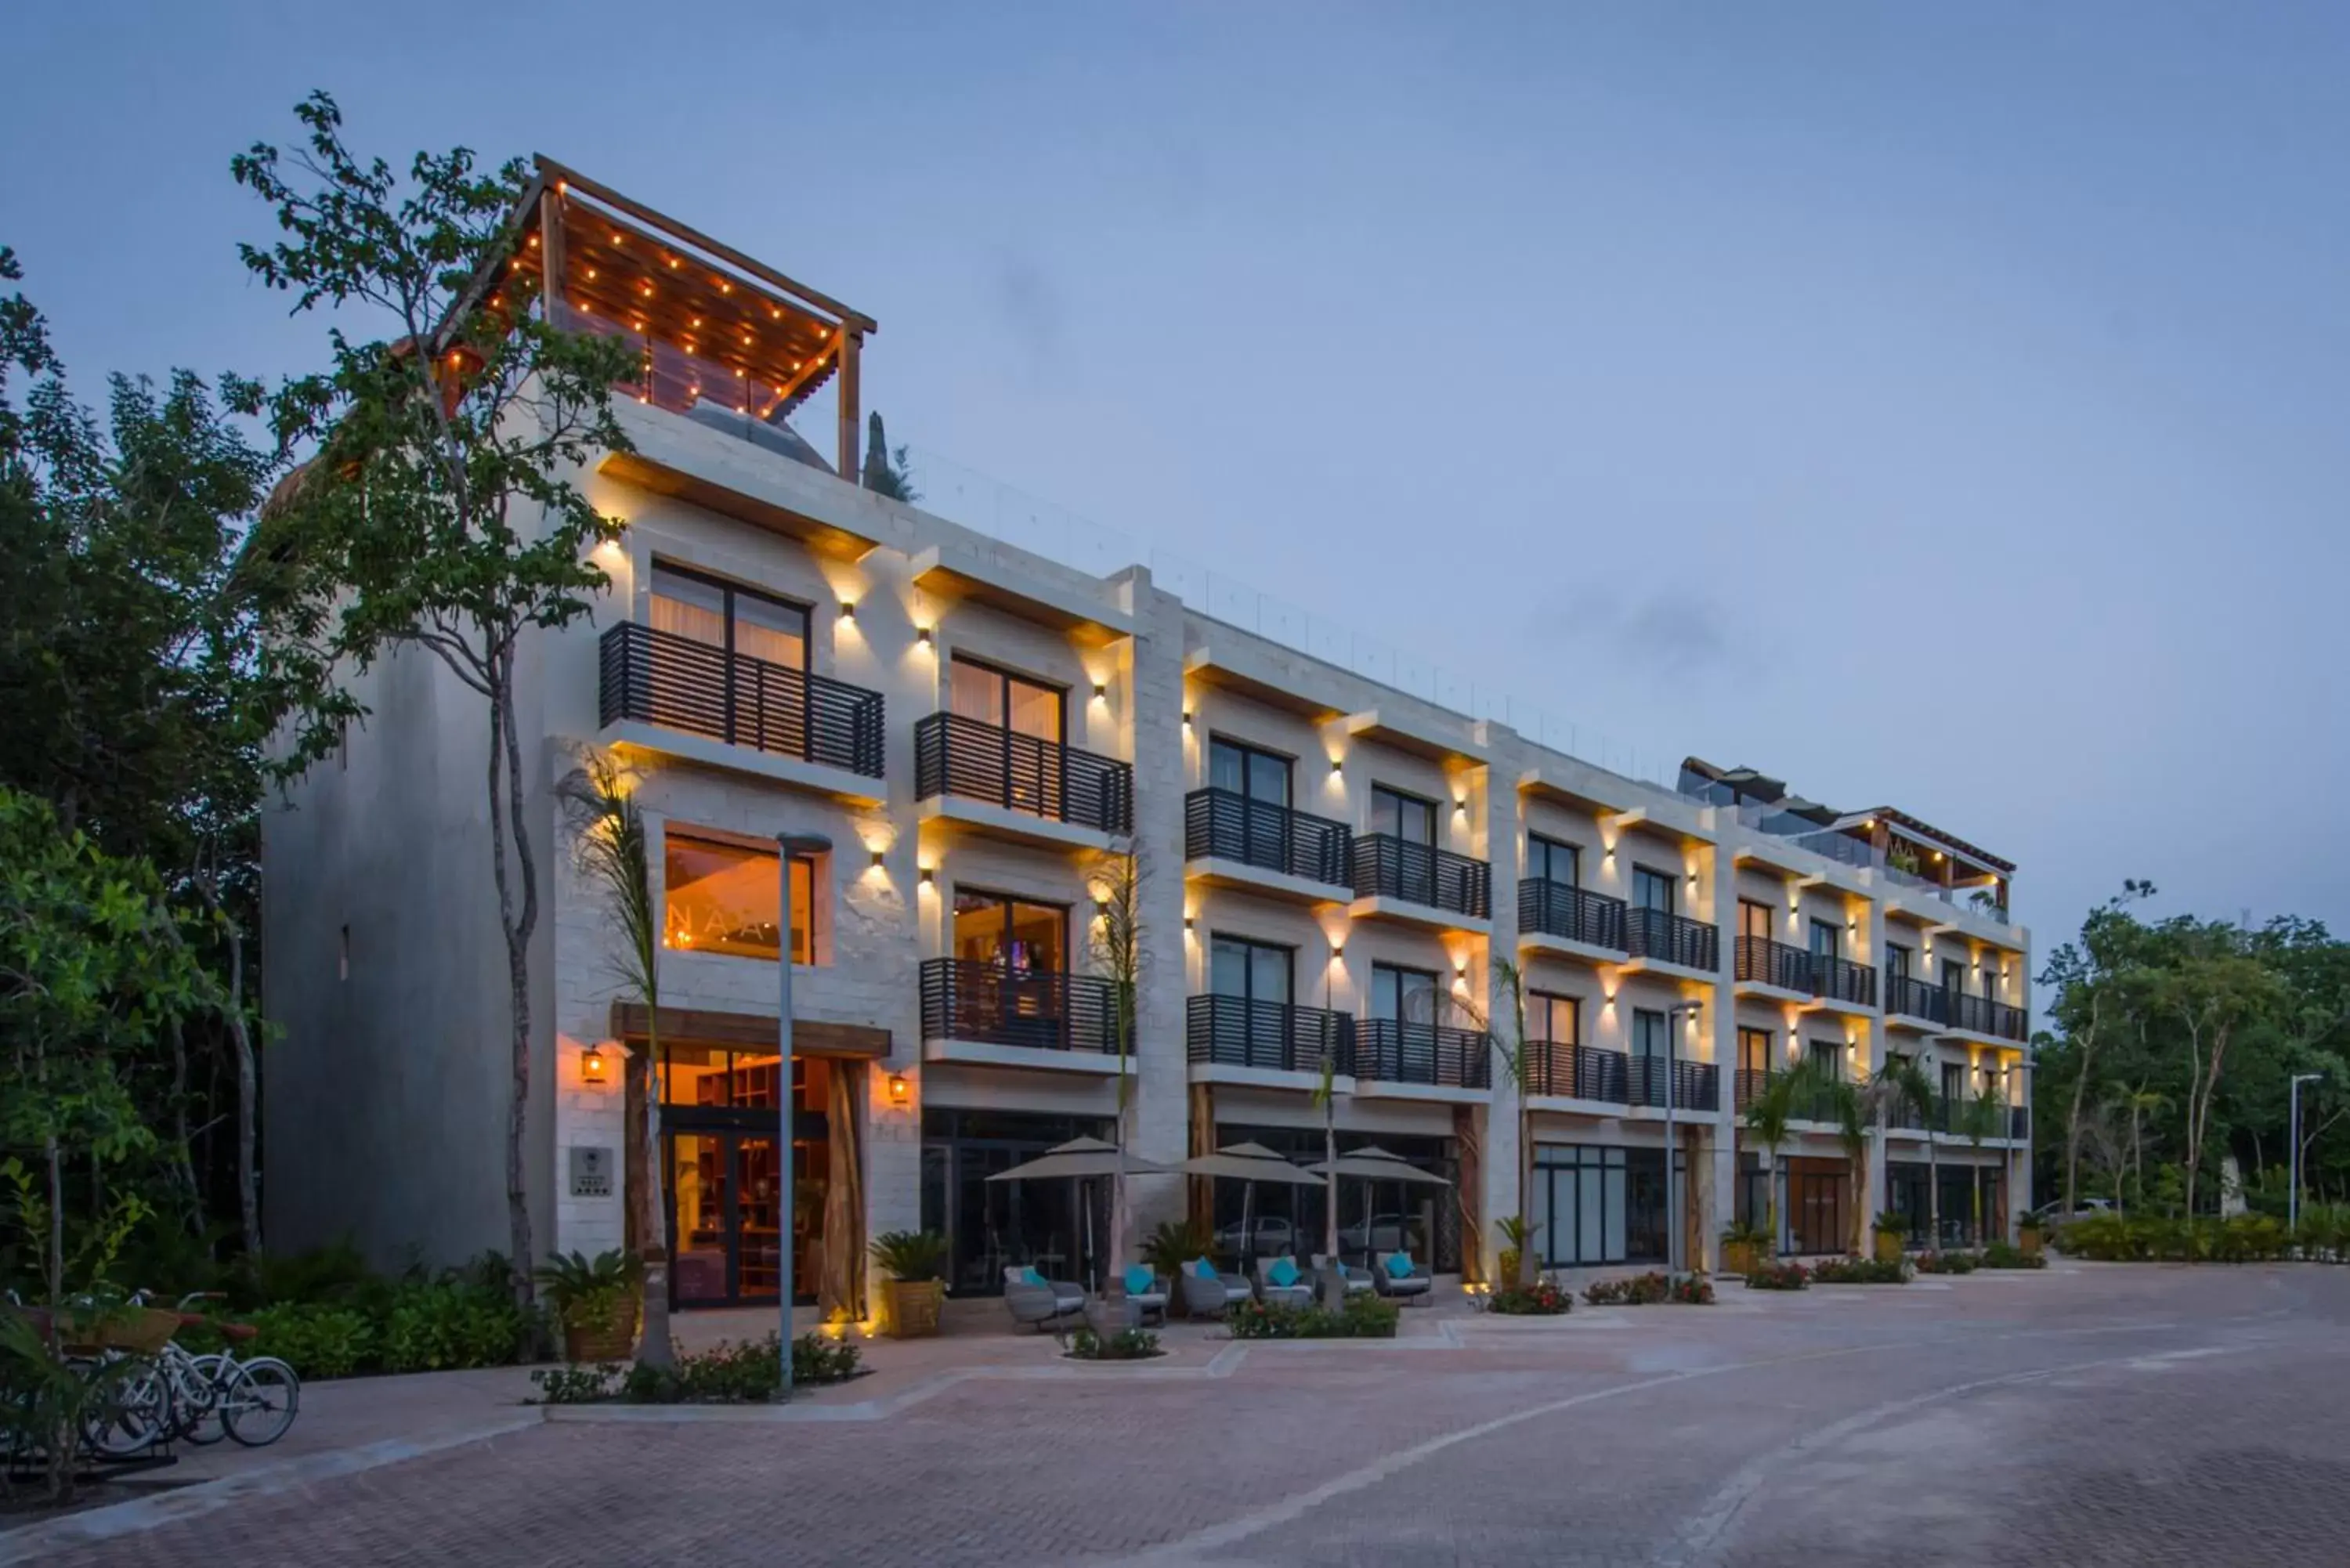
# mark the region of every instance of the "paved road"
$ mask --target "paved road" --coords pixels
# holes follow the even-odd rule
[[[294,1563],[1024,1564],[1147,1562],[1174,1565],[1546,1563],[1794,1564],[2314,1564],[2350,1559],[2350,1270],[2062,1266],[2048,1272],[1751,1299],[1733,1288],[1718,1309],[1636,1308],[1533,1324],[1422,1314],[1393,1347],[1265,1346],[1146,1381],[1099,1368],[1082,1377],[962,1382],[881,1420],[818,1424],[549,1425],[286,1492],[50,1558],[57,1567]]]

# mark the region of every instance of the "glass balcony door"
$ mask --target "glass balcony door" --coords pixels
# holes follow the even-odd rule
[[[1012,809],[1059,819],[1066,793],[1066,693],[1062,689],[957,656],[950,663],[949,711],[952,715],[1000,732],[999,755],[989,756],[985,747],[972,746],[959,760],[957,767],[970,771],[965,792],[1006,804]]]

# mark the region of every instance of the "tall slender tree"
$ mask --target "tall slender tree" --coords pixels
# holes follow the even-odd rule
[[[281,443],[316,452],[298,483],[284,487],[268,541],[275,554],[305,567],[313,595],[333,618],[329,645],[339,660],[361,671],[399,649],[426,651],[484,704],[490,869],[506,959],[510,1022],[505,1192],[516,1298],[530,1301],[533,1246],[524,1155],[533,1046],[531,945],[540,915],[541,877],[532,828],[531,787],[515,709],[518,660],[526,636],[567,626],[588,614],[608,578],[588,555],[623,524],[597,512],[573,478],[598,453],[628,447],[611,411],[611,384],[633,372],[633,351],[621,340],[566,333],[539,307],[530,272],[514,262],[528,179],[520,160],[481,172],[468,149],[415,157],[403,182],[382,159],[365,161],[347,148],[335,100],[317,92],[295,109],[307,136],[292,156],[265,142],[233,160],[234,177],[271,206],[285,239],[240,249],[255,278],[292,296],[296,314],[326,306],[356,314],[329,330],[330,369],[285,382],[265,402]]]

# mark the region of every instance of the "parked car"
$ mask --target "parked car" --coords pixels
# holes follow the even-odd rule
[[[2061,1199],[2042,1205],[2030,1211],[2031,1217],[2047,1228],[2054,1228],[2073,1220],[2114,1212],[2114,1206],[2110,1200],[2094,1198],[2085,1198],[2078,1200],[2078,1206],[2067,1212]]]
[[[1295,1251],[1295,1229],[1291,1220],[1281,1216],[1257,1216],[1252,1221],[1250,1244],[1243,1245],[1243,1225],[1238,1221],[1230,1222],[1215,1231],[1215,1241],[1218,1252],[1229,1256],[1277,1257]]]
[[[1411,1250],[1413,1221],[1412,1217],[1389,1213],[1371,1216],[1367,1221],[1340,1228],[1338,1238],[1342,1252],[1351,1256],[1366,1252],[1386,1253]]]

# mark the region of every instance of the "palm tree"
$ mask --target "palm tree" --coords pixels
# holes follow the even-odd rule
[[[1106,857],[1097,890],[1098,913],[1091,940],[1095,961],[1112,986],[1111,1026],[1117,1054],[1115,1146],[1118,1151],[1112,1179],[1106,1296],[1122,1299],[1128,1199],[1123,1158],[1128,1143],[1133,1085],[1128,1059],[1135,1044],[1145,930],[1139,916],[1140,874],[1139,852],[1131,846]]]
[[[611,965],[621,988],[643,1005],[648,1023],[642,1045],[629,1045],[624,1071],[627,1103],[642,1106],[642,1114],[627,1131],[644,1178],[631,1191],[641,1279],[640,1331],[638,1363],[665,1370],[674,1366],[675,1353],[669,1323],[669,1281],[660,1193],[657,1074],[661,920],[651,889],[648,829],[633,795],[634,778],[603,753],[589,752],[581,768],[565,779],[558,789],[574,820],[576,864],[606,895],[606,915],[617,941]]]
[[[1839,1139],[1851,1167],[1854,1217],[1854,1252],[1865,1254],[1869,1249],[1864,1244],[1872,1222],[1872,1204],[1862,1200],[1867,1187],[1867,1154],[1872,1132],[1881,1140],[1887,1117],[1906,1097],[1906,1090],[1888,1072],[1881,1071],[1875,1076],[1858,1083],[1835,1082],[1827,1091],[1834,1111]]]
[[[1781,1255],[1776,1163],[1778,1151],[1787,1140],[1791,1124],[1801,1114],[1813,1111],[1819,1097],[1834,1083],[1821,1057],[1807,1056],[1793,1068],[1767,1074],[1761,1089],[1750,1098],[1743,1113],[1744,1123],[1762,1143],[1766,1180],[1766,1225],[1770,1234],[1773,1257]]]
[[[1986,1139],[2003,1135],[2007,1119],[2007,1106],[1988,1085],[1982,1085],[1960,1106],[1957,1131],[1966,1137],[1978,1156]],[[1974,1243],[1981,1246],[1986,1239],[1983,1227],[1981,1168],[1979,1164],[1972,1168],[1971,1192]]]
[[[1905,1106],[1915,1110],[1925,1131],[1929,1168],[1929,1247],[1939,1249],[1941,1244],[1938,1148],[1935,1138],[1941,1101],[1930,1076],[1914,1056],[1889,1054],[1877,1077],[1897,1086],[1898,1095],[1893,1109]]]
[[[1518,965],[1506,956],[1494,955],[1490,961],[1496,1007],[1507,1006],[1507,1027],[1498,1027],[1485,1011],[1464,1000],[1461,1005],[1481,1030],[1485,1031],[1503,1057],[1505,1076],[1514,1092],[1518,1137],[1515,1225],[1517,1230],[1518,1277],[1503,1283],[1508,1288],[1524,1288],[1535,1262],[1526,1242],[1533,1237],[1530,1206],[1533,1132],[1530,1102],[1534,1068],[1530,1060],[1534,1046],[1544,1043],[1528,1043],[1526,1036],[1523,976]]]

